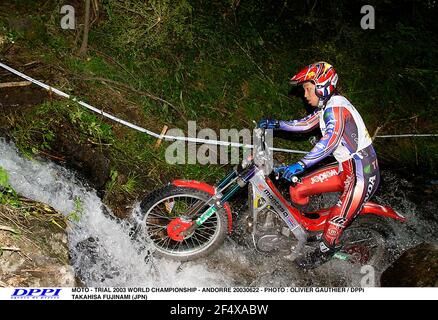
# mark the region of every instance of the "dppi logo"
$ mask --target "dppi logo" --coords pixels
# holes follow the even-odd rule
[[[62,289],[25,289],[19,288],[21,289],[15,289],[13,294],[11,296],[12,299],[59,299],[59,294],[61,290]]]

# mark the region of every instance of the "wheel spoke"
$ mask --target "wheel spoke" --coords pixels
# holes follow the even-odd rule
[[[193,237],[188,238],[190,239],[193,245],[193,247],[196,247],[196,245],[193,240]]]
[[[196,234],[195,234],[190,238],[192,238],[197,242],[199,247],[202,246],[202,242],[200,242],[196,236]]]
[[[167,237],[166,241],[164,242],[163,247],[166,247],[164,248],[168,249],[168,244],[170,244],[172,240],[170,237]]]
[[[183,217],[188,218],[201,213],[209,207],[204,200],[197,197],[185,194],[187,195],[178,195],[164,199],[157,203],[147,213],[145,219],[146,231],[156,247],[170,254],[176,254],[194,252],[200,250],[214,240],[218,230],[219,217],[218,216],[219,212],[215,212],[205,223],[200,226],[190,235],[181,241],[176,241],[169,237],[166,230],[169,221],[173,220],[179,217]],[[172,203],[172,209],[170,213],[164,203]]]
[[[160,203],[156,208],[162,213],[164,214],[160,216],[165,217],[167,217],[165,218],[171,219],[171,217],[169,217],[169,213],[165,211],[166,209],[167,211],[166,207],[165,210],[164,210],[160,207]]]
[[[151,233],[150,231],[150,236],[152,239],[152,236],[159,236],[159,234],[164,230],[160,229],[155,229],[154,231],[153,229]]]
[[[147,227],[148,226],[152,226],[166,229],[167,228],[167,224],[166,226],[155,224],[148,222],[146,222]]]
[[[157,242],[156,243],[157,245],[161,245],[162,242],[163,244],[169,239],[171,238],[167,236],[162,238]]]
[[[200,233],[195,233],[194,237],[195,235],[198,236],[202,237],[208,241],[209,239],[210,241],[210,238],[205,236],[206,235],[204,235]]]
[[[198,229],[207,230],[214,230],[217,228],[213,227],[204,227],[203,225],[199,227],[198,228]]]
[[[154,212],[150,212],[149,215],[155,216],[161,218],[169,220],[172,220],[170,217],[161,215],[157,213],[155,213],[155,210]]]

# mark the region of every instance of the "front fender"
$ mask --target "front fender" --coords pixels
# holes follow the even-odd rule
[[[177,187],[190,188],[200,190],[205,192],[213,196],[216,192],[215,187],[203,182],[201,182],[194,180],[174,180],[171,184]],[[232,216],[230,207],[228,203],[228,202],[223,205],[223,206],[227,213],[228,219],[228,233],[232,233]]]

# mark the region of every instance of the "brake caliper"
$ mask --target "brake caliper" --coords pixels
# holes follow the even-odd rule
[[[168,224],[167,228],[167,232],[170,238],[175,241],[179,241],[180,242],[184,240],[187,236],[185,233],[194,223],[193,221],[189,221],[179,217],[175,219],[174,219]]]

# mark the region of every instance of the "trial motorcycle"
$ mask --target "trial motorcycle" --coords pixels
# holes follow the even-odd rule
[[[226,176],[214,186],[206,183],[192,180],[174,180],[166,186],[150,193],[141,203],[140,221],[136,234],[152,245],[154,252],[162,256],[182,261],[194,260],[209,255],[221,246],[226,236],[238,230],[240,237],[246,238],[246,243],[259,252],[269,252],[286,248],[291,253],[285,257],[294,260],[306,248],[315,246],[322,235],[326,221],[330,212],[325,208],[312,212],[302,212],[279,191],[270,176],[274,175],[274,166],[272,162],[272,151],[266,143],[266,130],[258,127],[254,132],[255,140],[253,153],[247,157]],[[388,206],[384,206],[368,201],[364,205],[354,223],[344,231],[342,242],[344,246],[335,257],[355,263],[371,264],[383,256],[385,236],[384,219],[392,219],[403,222],[406,218]],[[229,201],[240,190],[248,186],[248,210],[236,217],[231,208]],[[295,176],[291,179],[293,184],[300,183],[300,178]]]

